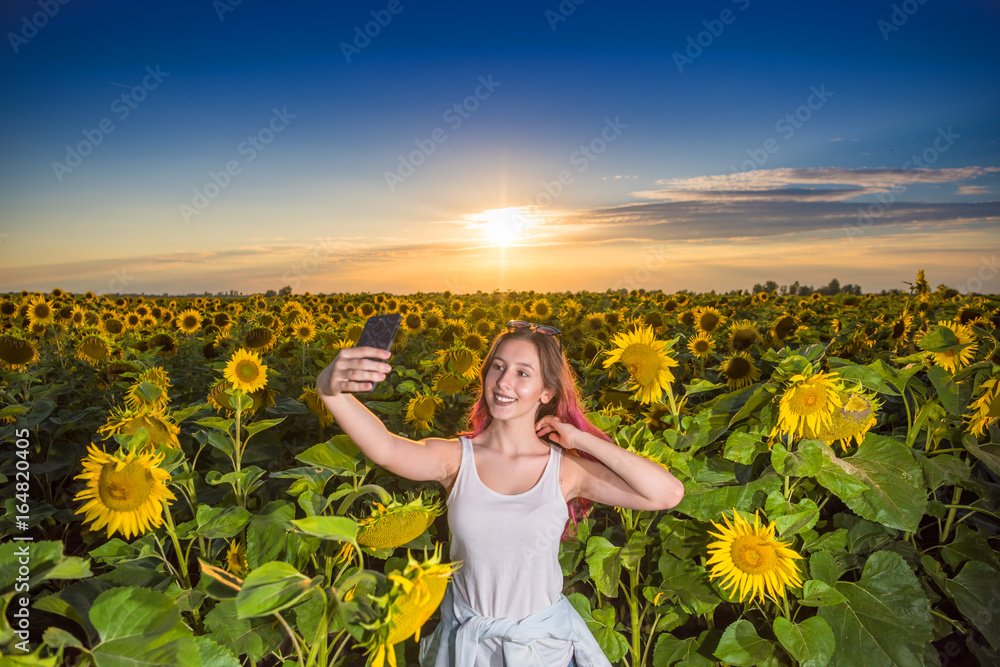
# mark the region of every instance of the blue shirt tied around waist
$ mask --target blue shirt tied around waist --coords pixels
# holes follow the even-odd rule
[[[563,594],[554,604],[519,621],[508,618],[497,618],[481,616],[458,596],[454,596],[450,582],[441,605],[441,620],[434,632],[420,640],[419,658],[421,667],[474,667],[478,646],[482,640],[498,637],[502,640],[504,664],[508,667],[548,667],[532,645],[535,640],[548,637],[573,642],[576,664],[582,667],[610,667],[610,663],[583,619]]]

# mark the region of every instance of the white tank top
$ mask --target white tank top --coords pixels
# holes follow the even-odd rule
[[[558,559],[560,539],[569,516],[568,508],[560,488],[562,449],[551,444],[549,458],[542,476],[535,486],[520,494],[506,495],[495,492],[481,481],[476,468],[472,441],[461,435],[462,459],[457,477],[446,502],[451,535],[450,560],[464,562],[451,579],[455,594],[460,596],[481,615],[497,618],[509,618],[519,621],[555,603],[562,593],[564,579]],[[567,665],[572,655],[572,643],[564,640],[543,639],[534,644],[549,665]],[[480,644],[476,667],[503,667],[502,645],[500,638],[492,638]]]

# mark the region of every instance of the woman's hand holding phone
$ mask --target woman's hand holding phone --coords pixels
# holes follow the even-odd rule
[[[336,396],[342,392],[355,393],[371,391],[377,382],[384,380],[392,367],[383,361],[390,358],[391,351],[379,348],[365,346],[342,349],[337,356],[320,374],[317,379],[316,392],[322,396]]]

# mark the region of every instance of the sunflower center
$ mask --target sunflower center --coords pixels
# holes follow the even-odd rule
[[[870,410],[870,406],[867,400],[857,394],[851,394],[847,403],[843,408],[844,412],[855,413],[866,413]]]
[[[240,360],[235,367],[235,374],[243,382],[251,383],[257,380],[260,374],[260,369],[258,365],[251,360]]]
[[[726,373],[732,379],[742,379],[751,373],[751,365],[747,360],[741,357],[734,357],[727,366]]]
[[[791,405],[794,411],[799,414],[811,413],[826,407],[825,392],[825,388],[808,386],[795,389],[791,402]]]
[[[98,489],[102,501],[109,509],[121,512],[134,512],[143,506],[150,496],[154,485],[154,480],[148,469],[134,462],[126,463],[121,470],[116,470],[117,465],[114,461],[104,464],[100,474]]]
[[[733,540],[730,554],[734,565],[743,572],[754,575],[764,574],[773,570],[777,564],[778,556],[773,544],[767,539],[754,534],[740,536]]]
[[[414,416],[421,421],[429,421],[433,419],[435,414],[435,402],[429,398],[423,398],[418,401],[414,407]]]
[[[635,381],[641,385],[646,386],[654,383],[659,371],[659,357],[656,351],[646,343],[632,343],[621,353],[621,360]]]
[[[456,351],[451,357],[452,367],[457,374],[464,374],[471,368],[473,361],[473,356],[469,353],[465,351]]]

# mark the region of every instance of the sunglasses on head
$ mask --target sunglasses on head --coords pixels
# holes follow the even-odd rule
[[[525,321],[519,320],[512,320],[505,323],[509,332],[518,329],[528,328],[533,332],[553,336],[559,336],[562,332],[558,329],[554,327],[546,325],[540,325]],[[561,341],[557,341],[561,350]]]

